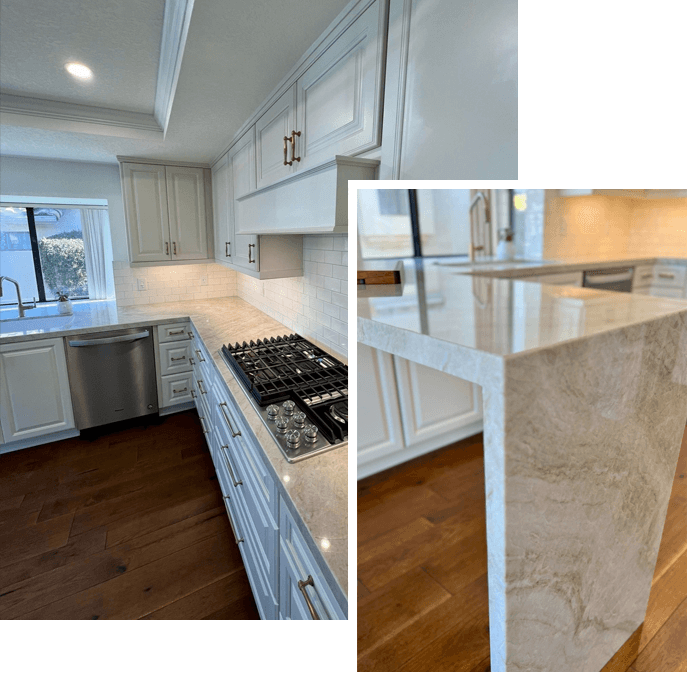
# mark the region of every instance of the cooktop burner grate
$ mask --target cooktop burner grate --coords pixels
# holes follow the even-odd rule
[[[293,335],[227,345],[222,348],[223,356],[250,391],[259,405],[264,406],[280,401],[293,393],[307,405],[311,406],[338,399],[346,399],[348,394],[348,367],[299,335]]]

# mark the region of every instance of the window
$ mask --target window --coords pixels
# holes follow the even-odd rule
[[[65,293],[72,299],[105,298],[103,236],[107,212],[98,209],[57,206],[28,206],[2,205],[0,209],[0,273],[18,282],[24,304],[35,298],[40,302],[56,301],[59,293]],[[17,304],[17,292],[15,286],[5,286],[0,304]],[[87,227],[92,233],[87,239]]]
[[[474,220],[476,232],[476,243],[485,247],[484,254],[493,255],[497,238],[497,229],[509,229],[511,225],[510,210],[510,190],[430,189],[359,189],[358,194],[358,223],[360,250],[362,259],[414,257],[439,257],[468,255],[470,236],[470,219]],[[478,201],[473,205],[474,198],[479,191],[484,192],[486,202]]]

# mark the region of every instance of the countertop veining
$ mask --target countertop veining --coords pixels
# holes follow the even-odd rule
[[[226,383],[264,450],[278,481],[308,528],[321,554],[345,594],[348,590],[348,444],[323,454],[294,464],[287,462],[242,389],[220,356],[219,349],[226,343],[288,334],[292,331],[245,301],[235,297],[199,301],[188,301],[119,307],[112,301],[95,302],[85,301],[73,302],[73,316],[6,322],[0,321],[0,344],[128,327],[139,324],[161,324],[191,319]]]

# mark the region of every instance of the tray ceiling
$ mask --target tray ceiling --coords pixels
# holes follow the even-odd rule
[[[135,156],[208,163],[231,141],[232,136],[344,8],[348,0],[258,0],[165,0],[91,0],[90,4],[74,0],[2,0],[2,107],[0,111],[0,154],[115,163],[116,155]],[[52,100],[60,90],[47,74],[46,60],[60,62],[70,52],[70,60],[81,61],[94,69],[95,79],[108,78],[109,86],[99,84],[90,96],[79,83],[72,84],[72,96]],[[42,35],[64,25],[65,42],[51,38],[42,59],[23,59],[22,49],[12,37],[9,51],[5,52],[5,31],[15,31],[26,39],[37,33],[36,14],[44,15],[38,33]],[[180,70],[167,67],[168,79],[173,79],[168,111],[157,98],[157,84],[162,84],[160,51],[162,30],[181,39],[179,46],[171,36],[167,53],[169,61],[179,56]],[[71,119],[72,111],[60,112],[51,120],[45,120],[30,110],[36,98],[66,107],[90,107],[97,120],[91,124]],[[74,22],[86,5],[90,20],[78,29],[66,26],[70,14]],[[21,118],[7,109],[6,103],[13,104],[19,98],[19,109],[28,111]],[[178,21],[179,32],[167,28],[166,11]],[[94,41],[89,26],[104,39]],[[189,7],[189,24],[180,8]],[[97,45],[89,54],[78,50]],[[178,5],[178,15],[171,10]]]

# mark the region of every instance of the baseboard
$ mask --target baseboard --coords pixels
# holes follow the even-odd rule
[[[609,661],[601,670],[601,672],[626,672],[636,659],[638,655],[641,636],[644,623],[642,623],[633,633]]]
[[[6,453],[19,450],[41,445],[70,438],[79,436],[79,431],[76,429],[71,429],[32,438],[28,438],[9,443],[0,444],[0,455]]]

